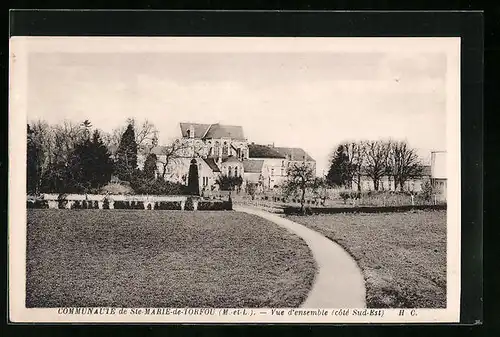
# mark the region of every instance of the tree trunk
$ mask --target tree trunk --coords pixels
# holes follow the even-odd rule
[[[302,189],[301,200],[301,213],[304,213],[305,196],[305,188]]]

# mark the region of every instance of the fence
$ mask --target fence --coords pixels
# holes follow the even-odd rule
[[[179,195],[169,196],[147,195],[107,195],[85,194],[42,194],[38,199],[31,196],[27,198],[28,204],[34,204],[38,202],[46,202],[49,209],[59,209],[63,208],[68,209],[79,208],[83,204],[92,206],[86,206],[82,208],[112,209],[117,208],[126,208],[133,209],[144,208],[145,210],[164,209],[176,209],[174,208],[165,207],[162,203],[169,203],[178,204],[181,210],[186,210],[186,206],[194,210],[198,210],[200,203],[204,209],[211,210],[231,209],[232,205],[220,201],[210,200],[204,200],[200,197],[196,196]],[[221,203],[224,205],[211,205],[215,203]],[[121,207],[114,207],[119,205]]]

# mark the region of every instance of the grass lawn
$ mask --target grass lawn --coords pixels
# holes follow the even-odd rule
[[[36,209],[28,210],[27,243],[26,307],[102,306],[125,307],[298,307],[305,299],[314,279],[316,266],[309,248],[300,238],[270,222],[252,215],[236,212],[195,211],[87,210],[67,210]]]
[[[372,214],[340,214],[305,216],[289,216],[291,220],[301,223],[323,234],[345,248],[356,260],[364,274],[367,291],[367,306],[373,308],[446,308],[446,211],[415,211],[417,212]]]

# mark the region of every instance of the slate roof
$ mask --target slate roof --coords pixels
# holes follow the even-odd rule
[[[277,151],[272,147],[264,145],[254,144],[250,144],[248,145],[249,151],[249,157],[254,158],[285,158],[285,156]]]
[[[185,123],[180,123],[182,137],[188,137],[188,131],[192,125],[194,129],[194,138],[207,139],[212,139],[229,138],[237,140],[245,140],[242,126],[224,125],[218,123],[214,124]]]
[[[233,156],[230,156],[228,157],[222,160],[224,161],[221,162],[227,163],[225,162],[229,163],[234,162],[239,162],[237,163],[241,162],[241,161],[237,159],[237,158]]]
[[[264,160],[244,160],[243,162],[244,172],[247,173],[261,173],[264,162]]]
[[[288,159],[294,161],[301,161],[305,159],[307,161],[315,161],[308,153],[301,148],[296,148],[278,147],[273,148],[279,153],[286,157]]]
[[[207,164],[212,170],[214,172],[221,172],[218,166],[213,158],[205,158],[204,160]]]

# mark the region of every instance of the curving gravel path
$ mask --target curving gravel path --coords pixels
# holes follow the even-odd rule
[[[235,211],[243,212],[256,215],[273,222],[285,228],[299,236],[305,241],[311,250],[315,259],[319,269],[311,290],[307,298],[301,307],[306,308],[366,308],[365,295],[365,287],[363,275],[357,264],[351,256],[340,246],[317,232],[297,223],[277,215],[255,208],[244,206],[233,206]]]

